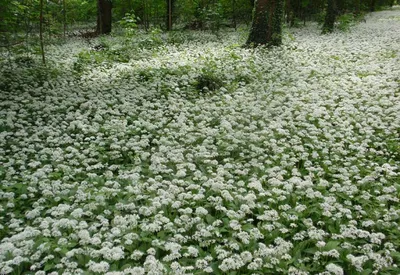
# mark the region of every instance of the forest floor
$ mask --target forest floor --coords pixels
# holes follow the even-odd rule
[[[0,251],[0,274],[155,274],[400,274],[400,10],[396,8],[371,14],[348,31],[321,36],[319,26],[311,24],[303,28],[286,30],[282,47],[270,49],[243,49],[246,31],[213,33],[177,32],[167,35],[156,32],[146,35],[105,37],[89,41],[71,39],[65,44],[47,46],[48,67],[42,69],[30,55],[2,61],[0,68]]]

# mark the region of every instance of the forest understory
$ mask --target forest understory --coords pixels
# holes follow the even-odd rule
[[[47,66],[42,66],[39,55],[25,53],[17,56],[2,51],[0,60],[0,274],[337,274],[400,274],[400,7],[396,6],[389,10],[371,13],[347,31],[323,35],[316,23],[284,30],[282,47],[243,48],[248,30],[193,31],[104,36],[92,39],[72,37],[65,43],[46,45]]]

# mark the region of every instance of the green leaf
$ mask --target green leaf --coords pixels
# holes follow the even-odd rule
[[[338,241],[330,241],[324,246],[324,250],[328,250],[326,251],[338,248],[340,243],[342,242]]]
[[[365,269],[359,274],[362,275],[367,275],[372,274],[373,271],[370,269]]]
[[[400,252],[391,252],[391,256],[397,260],[398,261],[400,261]]]
[[[308,254],[314,254],[317,250],[317,248],[316,247],[312,247],[312,248],[305,249],[304,252]]]
[[[46,263],[44,267],[44,271],[48,271],[52,269],[53,267],[54,269],[54,263],[50,262]]]
[[[216,220],[215,217],[214,217],[209,214],[206,215],[206,220],[208,224],[211,224]]]
[[[160,239],[164,239],[165,237],[166,236],[164,231],[161,231],[157,233],[157,237]]]
[[[85,266],[87,262],[84,255],[79,255],[79,254],[75,256],[78,261],[79,264],[83,266]]]
[[[246,223],[243,227],[242,225],[242,228],[244,231],[249,231],[254,228],[254,225],[249,223],[247,225]]]

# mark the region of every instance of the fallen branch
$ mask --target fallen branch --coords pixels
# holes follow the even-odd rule
[[[0,43],[0,48],[9,48],[14,46],[19,45],[25,42],[23,41],[25,40],[21,40],[21,41],[16,42],[6,45],[1,45]]]

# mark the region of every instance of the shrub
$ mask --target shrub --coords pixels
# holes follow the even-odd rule
[[[349,31],[350,27],[352,27],[353,26],[355,22],[355,18],[353,14],[349,13],[344,13],[346,14],[340,15],[337,19],[337,27],[339,30],[344,32]]]
[[[124,17],[119,21],[119,25],[124,29],[125,33],[125,35],[130,36],[134,35],[136,31],[137,27],[137,20],[139,20],[139,18],[135,16],[136,15],[132,12],[130,13],[126,13]]]
[[[35,65],[35,60],[30,56],[17,56],[15,59],[15,63],[19,65],[22,65],[27,67],[31,67]]]
[[[205,69],[207,70],[203,70],[201,74],[197,77],[196,82],[196,89],[201,92],[214,91],[222,87],[223,86],[223,82],[215,73],[215,72]]]

